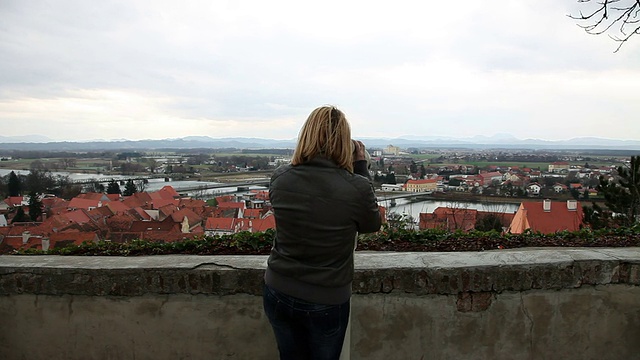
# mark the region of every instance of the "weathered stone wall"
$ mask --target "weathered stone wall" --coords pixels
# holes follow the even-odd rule
[[[617,249],[536,249],[492,251],[475,253],[357,253],[352,310],[351,359],[640,359],[640,248]],[[266,257],[260,256],[192,256],[110,257],[0,256],[0,359],[276,359],[277,352],[269,324],[262,311],[262,277]]]

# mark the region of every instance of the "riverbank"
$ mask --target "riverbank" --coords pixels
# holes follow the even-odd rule
[[[511,197],[489,196],[479,195],[463,192],[446,192],[424,193],[399,192],[399,191],[390,192],[376,191],[375,193],[379,200],[386,200],[403,198],[410,202],[416,202],[428,200],[432,201],[449,202],[468,202],[479,203],[483,202],[519,204],[523,201],[530,201],[537,198],[525,197]],[[564,200],[562,199],[552,198],[552,200]]]
[[[551,196],[535,196],[531,197],[523,196],[518,197],[516,196],[511,197],[479,195],[466,192],[438,192],[432,194],[433,200],[448,201],[486,202],[499,203],[507,203],[518,204],[524,201],[533,201],[545,199],[549,199],[553,201],[562,201],[571,200],[575,199],[569,193],[555,194]],[[585,204],[593,202],[604,202],[604,198],[590,198],[588,199],[580,199],[580,201]]]

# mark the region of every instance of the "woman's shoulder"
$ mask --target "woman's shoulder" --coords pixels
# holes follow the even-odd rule
[[[285,164],[276,168],[272,174],[271,178],[272,180],[276,178],[290,170],[292,167],[292,165],[290,164]]]
[[[367,192],[371,191],[371,183],[369,179],[364,176],[355,173],[351,173],[346,170],[340,171],[341,177],[351,186],[356,189],[360,192]]]

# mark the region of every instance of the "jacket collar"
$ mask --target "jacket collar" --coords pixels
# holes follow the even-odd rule
[[[338,168],[338,165],[332,160],[324,156],[320,155],[319,155],[309,160],[305,165],[317,166],[326,167]]]

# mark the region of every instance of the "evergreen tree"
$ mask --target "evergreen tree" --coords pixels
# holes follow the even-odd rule
[[[26,190],[29,192],[43,193],[48,192],[52,189],[56,187],[56,182],[51,172],[44,170],[39,170],[31,169],[30,173],[26,176],[25,180],[26,186]]]
[[[478,217],[475,225],[475,229],[479,231],[489,231],[493,230],[501,232],[503,227],[500,216],[491,213],[486,215]]]
[[[579,191],[577,189],[573,188],[571,190],[570,188],[570,193],[573,198],[577,200],[579,199],[580,195]]]
[[[119,184],[115,180],[111,180],[108,185],[107,188],[107,194],[121,194],[121,190]]]
[[[121,194],[125,196],[130,196],[137,192],[137,188],[132,179],[130,179],[126,182],[125,187],[125,191]]]
[[[13,218],[12,223],[25,222],[29,221],[28,220],[28,218],[24,212],[22,206],[19,206],[16,212],[16,214]]]
[[[21,193],[21,184],[20,180],[13,170],[11,171],[9,175],[8,186],[8,192],[9,196],[19,196]]]
[[[420,178],[423,179],[425,178],[426,174],[426,170],[424,164],[421,164],[420,167]]]
[[[38,197],[38,194],[34,192],[30,192],[29,196],[30,196],[28,204],[29,208],[29,216],[32,222],[33,221],[37,221],[42,214],[43,212],[43,205],[41,201]]]
[[[632,156],[628,166],[619,166],[617,170],[619,178],[616,182],[612,181],[608,181],[603,177],[600,178],[600,183],[597,188],[600,194],[604,195],[606,207],[616,215],[615,218],[617,223],[624,226],[629,226],[636,222],[640,214],[640,156]]]
[[[390,173],[388,174],[387,174],[385,179],[385,183],[390,184],[396,184],[396,180],[395,175],[394,173]]]
[[[418,167],[415,161],[411,161],[410,168],[410,170],[409,168],[411,174],[414,174],[418,172]]]
[[[610,213],[606,211],[600,206],[597,203],[593,202],[591,207],[584,205],[583,204],[584,222],[589,224],[592,229],[598,229],[607,228],[611,226],[613,220]]]
[[[105,188],[103,184],[98,182],[99,181],[95,180],[85,185],[88,192],[92,192],[101,193],[105,192]]]

